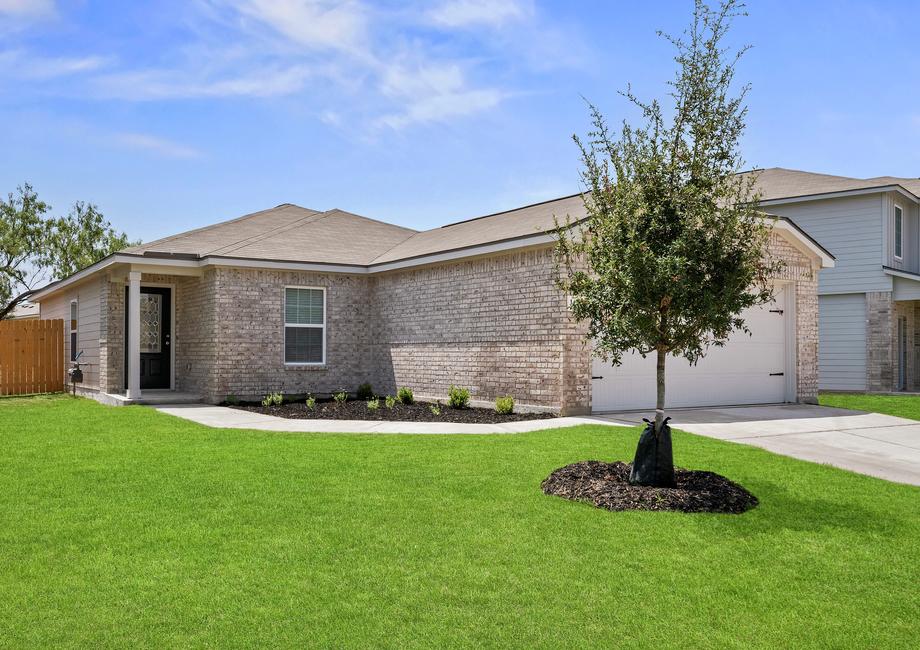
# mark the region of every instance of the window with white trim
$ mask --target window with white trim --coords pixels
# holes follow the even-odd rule
[[[901,259],[903,255],[903,209],[899,206],[894,206],[894,254],[896,259]]]
[[[284,297],[284,363],[296,365],[323,364],[325,360],[325,290],[321,288],[297,287],[286,287]]]
[[[70,360],[75,362],[78,352],[78,314],[79,312],[77,299],[70,302]]]

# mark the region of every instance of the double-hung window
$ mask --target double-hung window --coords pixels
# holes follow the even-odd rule
[[[70,302],[70,360],[75,362],[78,352],[78,316],[79,312],[77,299]]]
[[[298,365],[325,364],[325,290],[321,288],[297,287],[286,287],[284,297],[284,364]]]
[[[894,255],[896,259],[902,259],[903,255],[903,209],[899,206],[894,206]]]

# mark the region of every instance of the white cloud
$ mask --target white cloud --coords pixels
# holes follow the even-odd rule
[[[415,123],[429,123],[469,115],[493,108],[505,98],[505,94],[497,89],[478,89],[469,87],[459,64],[427,64],[413,68],[398,64],[389,65],[384,69],[380,86],[383,93],[402,104],[402,109],[382,116],[375,121],[376,125],[399,129]]]
[[[457,28],[480,26],[500,27],[507,23],[523,20],[533,15],[533,7],[531,3],[520,0],[448,0],[427,13],[430,20],[436,24],[446,27]]]
[[[0,53],[0,65],[6,75],[20,78],[39,79],[47,79],[75,74],[92,72],[106,65],[108,61],[106,58],[98,56],[68,57],[60,57],[50,58],[38,57],[21,50],[11,50]]]
[[[441,93],[421,98],[409,104],[402,112],[385,115],[377,119],[375,123],[380,126],[385,126],[395,129],[400,129],[410,125],[444,121],[450,118],[461,117],[481,112],[495,107],[507,96],[503,93],[493,89],[483,89]]]
[[[365,36],[366,22],[366,13],[363,5],[355,1],[335,2],[312,0],[230,0],[229,4],[245,17],[259,22],[275,30],[297,44],[310,48],[351,50],[359,48]]]
[[[55,15],[55,4],[54,0],[0,0],[0,15],[6,15],[21,18],[39,18]]]
[[[117,144],[130,148],[151,152],[165,157],[186,159],[202,157],[202,153],[198,150],[179,143],[147,134],[137,133],[121,133],[115,135],[113,139]]]
[[[311,73],[308,67],[300,65],[282,69],[272,69],[258,70],[244,75],[213,79],[201,78],[192,78],[181,72],[165,70],[153,70],[107,75],[98,77],[92,82],[100,95],[106,98],[134,101],[150,101],[155,100],[234,97],[266,97],[290,95],[302,90]]]

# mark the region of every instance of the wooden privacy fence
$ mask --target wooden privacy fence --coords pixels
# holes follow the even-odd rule
[[[0,395],[19,395],[41,393],[59,392],[64,390],[64,320],[40,320],[0,320]]]

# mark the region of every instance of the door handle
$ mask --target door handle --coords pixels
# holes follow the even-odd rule
[[[784,376],[784,372],[778,372],[776,373],[770,373],[769,376]]]
[[[592,380],[597,379],[603,379],[603,376],[592,376],[591,378]]]

